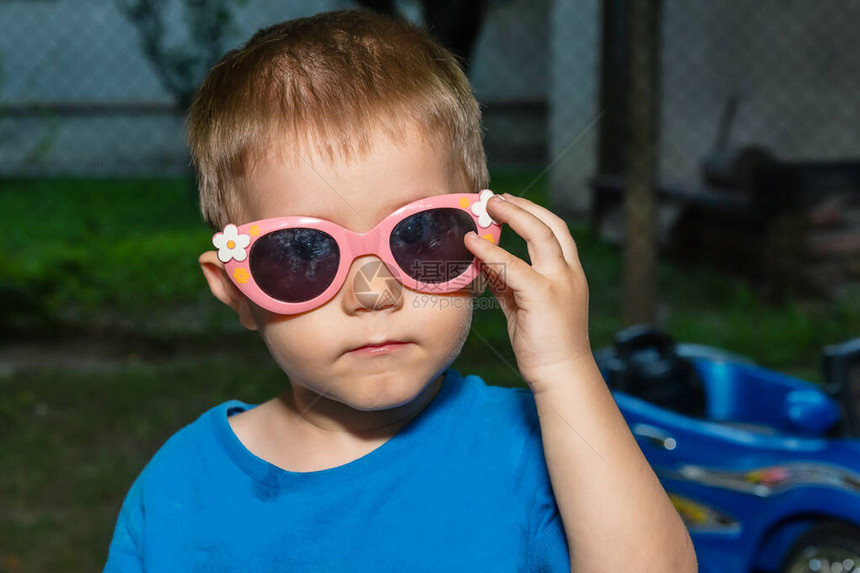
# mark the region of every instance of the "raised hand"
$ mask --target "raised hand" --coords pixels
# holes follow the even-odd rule
[[[508,332],[520,373],[534,392],[542,391],[545,384],[554,384],[548,374],[560,366],[593,359],[588,334],[588,287],[575,244],[565,221],[547,209],[521,197],[506,194],[493,196],[487,203],[488,213],[498,222],[506,224],[526,241],[531,264],[515,256],[503,248],[472,233],[466,234],[465,246],[486,264],[491,292],[499,301],[507,321]],[[503,267],[504,273],[497,272]]]

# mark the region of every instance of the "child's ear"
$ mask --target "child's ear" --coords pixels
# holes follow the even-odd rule
[[[249,330],[257,330],[257,325],[251,311],[251,302],[240,292],[227,275],[223,263],[219,260],[215,251],[207,251],[200,256],[198,261],[213,295],[236,312],[242,325]]]

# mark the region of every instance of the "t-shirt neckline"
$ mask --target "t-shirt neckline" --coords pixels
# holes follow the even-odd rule
[[[444,377],[442,385],[437,394],[424,409],[384,443],[373,450],[356,459],[335,467],[307,472],[297,472],[283,469],[259,457],[246,448],[236,435],[229,423],[228,418],[230,414],[254,408],[258,404],[249,404],[235,398],[223,403],[211,411],[211,417],[218,443],[237,466],[252,478],[273,485],[272,480],[281,482],[293,480],[341,480],[376,466],[385,466],[388,459],[393,459],[433,425],[433,419],[446,410],[446,405],[454,400],[457,392],[461,386],[462,377],[454,368],[448,367],[443,371]]]

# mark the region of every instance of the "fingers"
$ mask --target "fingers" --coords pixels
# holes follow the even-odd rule
[[[582,272],[576,246],[565,221],[548,210],[525,199],[504,194],[504,201],[497,195],[489,200],[487,207],[488,213],[497,221],[508,225],[527,242],[531,265],[490,241],[485,240],[472,233],[466,235],[465,246],[484,263],[484,270],[489,275],[503,268],[503,276],[488,277],[493,294],[499,299],[506,314],[528,299],[541,293],[546,281],[542,274],[553,274],[566,271]]]
[[[529,292],[540,282],[540,275],[526,262],[490,241],[480,237],[475,233],[470,231],[465,238],[465,246],[479,259],[485,264],[485,271],[494,272],[504,269],[504,284],[518,292]]]
[[[526,241],[532,265],[537,271],[550,272],[558,271],[566,262],[565,255],[556,236],[558,232],[547,224],[535,213],[525,208],[523,201],[505,201],[494,195],[489,201],[487,207],[488,213],[496,220],[506,224]]]
[[[544,207],[536,204],[527,199],[506,193],[503,195],[506,200],[519,207],[529,212],[538,218],[552,230],[564,254],[564,258],[568,265],[579,265],[578,249],[569,229],[567,222],[563,219]]]

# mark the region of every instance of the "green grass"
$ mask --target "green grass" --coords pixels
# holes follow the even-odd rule
[[[119,506],[132,480],[164,440],[210,407],[231,397],[259,403],[281,392],[285,380],[256,336],[242,331],[231,312],[211,297],[195,260],[210,245],[211,231],[202,223],[185,179],[91,180],[0,181],[0,209],[4,262],[0,269],[0,327],[8,345],[18,345],[36,356],[21,367],[0,371],[0,563],[0,571],[89,571],[101,568]],[[847,301],[825,304],[790,300],[780,308],[766,307],[749,284],[705,268],[684,270],[662,261],[658,268],[660,301],[665,310],[665,327],[680,341],[710,344],[748,355],[763,365],[817,381],[820,346],[860,336],[860,307]],[[623,323],[620,249],[593,238],[583,222],[569,221],[590,288],[590,335],[593,349],[608,345]],[[478,308],[465,349],[454,365],[460,372],[480,374],[491,384],[521,386],[501,311]],[[493,189],[518,194],[535,180],[537,170],[494,171]],[[525,242],[506,227],[501,245],[528,261]],[[548,195],[544,176],[525,195],[546,206]]]
[[[126,180],[82,180],[4,181],[0,201],[0,218],[4,231],[4,251],[7,260],[0,270],[0,325],[6,331],[36,330],[64,325],[76,328],[111,322],[144,327],[155,317],[168,316],[175,308],[200,300],[203,283],[196,261],[197,255],[208,247],[211,234],[200,219],[186,179]]]

